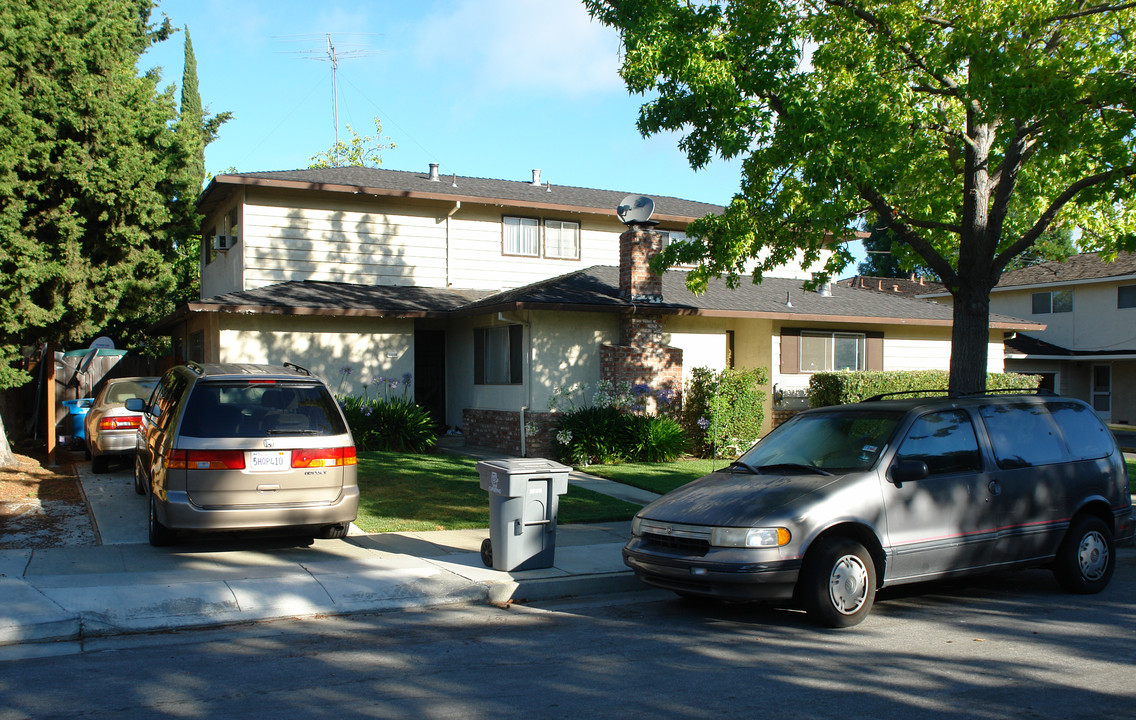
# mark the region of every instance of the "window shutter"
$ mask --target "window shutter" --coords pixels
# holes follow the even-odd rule
[[[782,328],[780,346],[780,374],[800,374],[799,350],[801,328]]]
[[[485,328],[474,328],[474,384],[485,384],[485,363],[484,359],[485,351]]]
[[[524,367],[523,360],[523,326],[518,324],[509,326],[509,360],[510,384],[522,384]]]
[[[883,344],[884,332],[865,332],[865,370],[872,371],[881,371],[884,369],[883,356]]]

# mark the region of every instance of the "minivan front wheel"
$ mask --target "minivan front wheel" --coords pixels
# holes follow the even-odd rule
[[[868,614],[873,604],[876,590],[876,570],[870,555],[862,544],[847,538],[833,538],[819,542],[807,555],[799,580],[799,599],[811,618],[820,625],[836,628],[848,627],[860,623]]]
[[[1101,592],[1109,583],[1115,568],[1115,549],[1112,534],[1106,523],[1096,516],[1081,516],[1072,523],[1058,550],[1053,566],[1053,572],[1058,582],[1066,591],[1078,594],[1091,594]]]
[[[175,538],[174,532],[169,528],[160,522],[157,515],[156,508],[156,501],[151,494],[149,506],[149,516],[148,529],[149,543],[153,546],[167,546],[173,543]]]

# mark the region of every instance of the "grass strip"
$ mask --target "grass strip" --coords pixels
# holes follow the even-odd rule
[[[443,454],[408,454],[392,452],[369,451],[358,454],[358,480],[361,498],[356,525],[366,532],[430,531],[489,527],[489,496],[480,487],[475,458]],[[558,523],[610,522],[630,519],[638,509],[636,505],[571,485],[568,492],[559,499]]]
[[[628,463],[613,465],[597,465],[577,468],[586,473],[661,494],[665,493],[706,475],[729,464],[729,460],[691,459],[684,459],[669,463]]]

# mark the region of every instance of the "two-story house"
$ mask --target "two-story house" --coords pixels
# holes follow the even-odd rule
[[[374,393],[374,379],[412,376],[412,394],[444,424],[463,427],[468,442],[531,455],[547,444],[548,433],[525,430],[546,425],[548,401],[557,387],[625,379],[678,390],[692,367],[758,366],[770,368],[776,389],[804,389],[812,372],[833,369],[917,369],[946,366],[949,357],[951,310],[930,302],[841,287],[805,293],[801,282],[812,274],[798,263],[734,290],[716,282],[700,297],[687,291],[682,270],[651,276],[646,263],[665,243],[687,241],[683,231],[691,220],[722,208],[672,197],[654,197],[656,226],[624,227],[614,211],[628,193],[551,185],[534,172],[531,180],[513,181],[446,175],[433,166],[422,174],[363,167],[217,175],[198,200],[203,215],[202,300],[181,307],[158,326],[172,337],[178,355],[202,361],[297,363],[326,378],[334,390],[347,394]],[[1001,371],[1002,332],[1041,328],[1009,317],[992,317],[991,370]]]
[[[1043,375],[1043,387],[1088,401],[1105,421],[1124,424],[1136,424],[1136,253],[1120,252],[1113,261],[1106,261],[1097,253],[1089,253],[1006,272],[990,295],[990,311],[1014,316],[1044,324],[1044,330],[1018,332],[1005,339],[1005,369]]]

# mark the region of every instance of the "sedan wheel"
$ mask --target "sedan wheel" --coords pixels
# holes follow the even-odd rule
[[[874,563],[867,551],[861,544],[846,538],[834,538],[822,541],[808,553],[799,582],[799,597],[810,617],[819,624],[829,627],[848,627],[859,623],[867,616],[873,603],[876,590],[876,576]]]

